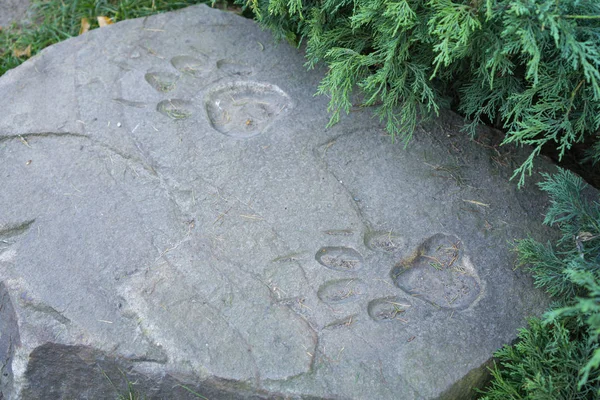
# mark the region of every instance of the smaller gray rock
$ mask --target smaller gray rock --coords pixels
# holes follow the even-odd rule
[[[25,17],[28,8],[30,3],[29,0],[0,0],[0,27],[10,25],[13,21],[17,21]]]

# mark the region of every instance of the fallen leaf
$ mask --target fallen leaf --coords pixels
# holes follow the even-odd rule
[[[88,19],[86,18],[82,18],[81,21],[81,25],[80,29],[79,34],[80,35],[89,31],[91,25]]]
[[[13,49],[13,56],[16,57],[31,57],[31,45],[29,45],[24,49]]]
[[[100,28],[113,24],[112,18],[103,16],[98,16],[97,19]]]
[[[31,148],[31,147],[28,142],[23,136],[19,135],[19,138],[23,144],[30,148]]]
[[[592,233],[583,231],[585,232],[579,232],[579,233],[576,238],[577,242],[578,241],[584,242],[592,240],[598,237],[598,235],[594,236]]]

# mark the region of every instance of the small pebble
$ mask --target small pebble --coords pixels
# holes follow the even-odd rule
[[[121,123],[119,121],[117,124],[117,127],[121,127]]]

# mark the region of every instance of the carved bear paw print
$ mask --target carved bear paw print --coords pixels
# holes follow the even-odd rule
[[[397,289],[398,295],[388,295],[368,300],[370,296],[364,283],[368,275],[362,271],[370,268],[368,260],[372,257],[365,257],[353,248],[347,247],[323,247],[316,252],[315,259],[319,264],[331,270],[352,276],[329,280],[322,283],[317,290],[317,296],[320,301],[328,305],[343,308],[346,303],[354,302],[366,297],[366,309],[363,313],[377,323],[394,321],[409,322],[412,314],[422,307],[460,311],[472,305],[480,295],[481,279],[465,254],[462,241],[455,236],[439,233],[428,238],[422,242],[408,256],[404,250],[406,247],[403,238],[390,232],[369,232],[364,237],[366,248],[374,252],[384,252],[399,260],[392,268],[386,280]],[[350,325],[361,316],[352,314],[325,325],[324,328],[331,329]]]
[[[173,57],[170,61],[171,65],[177,72],[152,71],[145,74],[145,81],[159,93],[175,93],[185,77],[197,78],[201,83],[198,88],[214,85],[206,93],[203,104],[195,99],[171,98],[160,101],[155,108],[159,113],[173,120],[184,120],[195,114],[199,109],[203,109],[212,128],[225,135],[237,138],[249,138],[259,134],[269,127],[276,118],[293,107],[291,98],[277,86],[272,84],[245,80],[216,84],[225,78],[234,79],[244,78],[253,74],[252,67],[230,60],[220,59],[213,64],[208,56],[200,54],[194,56],[182,55]]]

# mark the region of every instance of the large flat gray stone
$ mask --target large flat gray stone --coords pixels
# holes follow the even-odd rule
[[[113,398],[129,381],[150,398],[195,398],[185,387],[210,398],[318,398],[395,399],[469,398],[470,387],[486,380],[484,366],[495,349],[512,341],[527,316],[542,312],[548,302],[521,270],[515,270],[510,240],[531,235],[541,240],[553,233],[540,226],[547,200],[532,184],[520,192],[507,180],[524,155],[515,150],[492,148],[494,132],[483,129],[476,144],[460,134],[461,119],[448,113],[419,131],[407,151],[392,143],[368,110],[357,108],[337,126],[327,129],[326,97],[312,97],[324,71],[305,72],[301,53],[285,44],[275,45],[269,33],[240,17],[200,6],[173,13],[119,23],[51,47],[0,79],[0,254],[1,392],[6,399]]]

